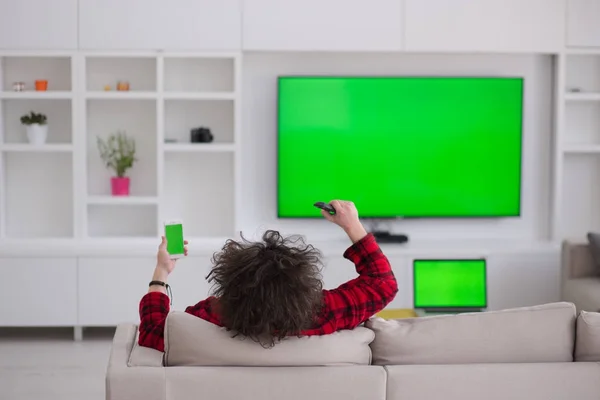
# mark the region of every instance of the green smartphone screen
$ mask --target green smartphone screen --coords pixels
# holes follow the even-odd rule
[[[167,241],[167,249],[168,253],[173,255],[180,254],[184,254],[184,246],[183,229],[182,224],[176,224],[172,225],[165,225],[165,234]]]

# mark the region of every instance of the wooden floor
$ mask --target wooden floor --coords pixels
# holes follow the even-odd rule
[[[109,355],[111,340],[115,330],[85,331],[83,342],[73,342],[73,330],[50,330],[29,329],[27,330],[0,330],[0,399],[5,400],[101,400],[105,399],[104,383],[105,373]]]

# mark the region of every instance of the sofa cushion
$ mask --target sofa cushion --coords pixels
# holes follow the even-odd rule
[[[387,366],[387,400],[535,400],[598,400],[600,396],[600,365],[595,363],[545,363],[441,365]]]
[[[369,319],[367,326],[375,331],[375,339],[371,346],[373,353],[373,363],[379,365],[424,364],[508,363],[531,362],[569,362],[573,360],[575,317],[575,306],[570,303],[556,303],[533,307],[512,309],[501,311],[462,314],[387,321],[379,318]]]
[[[582,311],[577,318],[576,340],[575,347],[575,361],[583,361],[600,362],[600,313]]]
[[[373,366],[330,366],[328,367],[277,367],[271,368],[225,367],[199,367],[165,368],[166,388],[166,400],[317,400],[386,400],[386,373],[383,367]],[[143,400],[132,396],[132,400]]]
[[[371,360],[371,353],[369,345],[374,339],[374,333],[367,328],[359,327],[353,330],[340,331],[330,335],[321,336],[293,337],[286,338],[272,348],[266,349],[254,341],[240,337],[233,338],[232,332],[184,312],[171,312],[167,318],[165,332],[165,365],[170,366],[314,366],[337,365],[369,365]]]

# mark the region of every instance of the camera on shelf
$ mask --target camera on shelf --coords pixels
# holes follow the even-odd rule
[[[212,134],[210,129],[206,127],[198,127],[200,128],[195,128],[191,130],[191,142],[194,143],[208,143],[213,141],[214,137]]]

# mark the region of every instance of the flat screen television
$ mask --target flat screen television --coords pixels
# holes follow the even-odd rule
[[[486,259],[464,259],[430,260],[420,259],[413,261],[413,282],[414,286],[413,295],[414,308],[432,311],[452,311],[481,310],[487,308]]]
[[[523,91],[523,78],[489,77],[335,77],[283,76],[278,79],[278,163],[277,208],[279,218],[307,218],[320,216],[319,210],[312,206],[315,202],[342,199],[354,201],[362,217],[382,218],[395,217],[515,217],[520,215]]]

